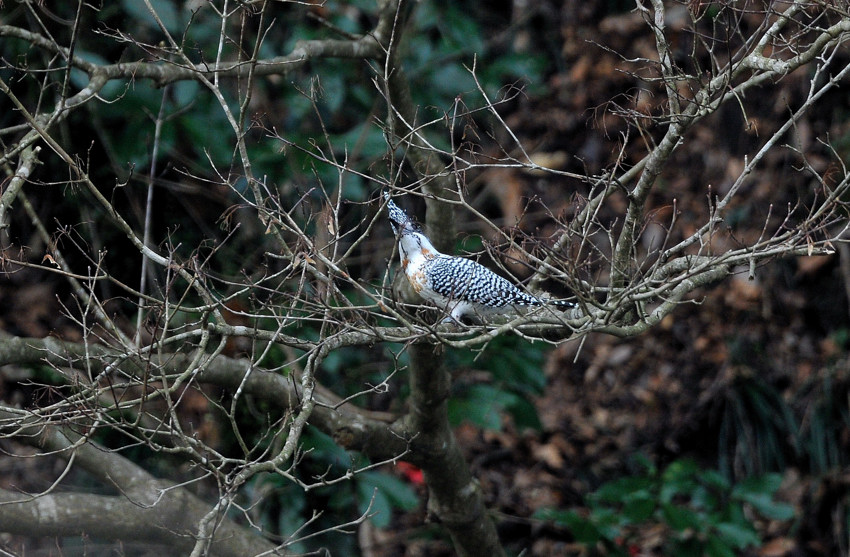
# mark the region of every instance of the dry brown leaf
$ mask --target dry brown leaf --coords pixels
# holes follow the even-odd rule
[[[739,310],[752,310],[757,303],[761,300],[763,292],[762,286],[756,281],[751,281],[736,275],[729,283],[729,287],[726,292],[724,298],[724,302],[732,308]]]
[[[561,469],[565,463],[564,459],[559,449],[554,444],[549,443],[541,445],[538,444],[532,447],[532,454],[535,459],[543,462],[553,469]]]
[[[760,557],[783,557],[792,553],[796,548],[796,544],[792,539],[781,537],[770,541],[764,544],[758,553]]]
[[[58,268],[60,267],[54,259],[50,254],[45,254],[42,260],[42,264],[46,261],[50,262],[53,265]]]
[[[827,265],[833,262],[833,256],[813,256],[802,256],[797,258],[797,277],[810,275],[814,274]]]

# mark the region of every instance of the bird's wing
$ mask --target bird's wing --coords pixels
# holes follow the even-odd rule
[[[458,257],[443,256],[435,259],[429,271],[431,282],[431,288],[436,292],[448,298],[481,304],[492,307],[502,307],[509,304],[536,305],[540,303],[536,298],[521,291],[509,281],[493,272],[475,261]]]

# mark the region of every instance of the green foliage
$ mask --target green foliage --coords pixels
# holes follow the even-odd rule
[[[842,364],[836,368],[827,370],[817,382],[813,382],[806,391],[799,395],[807,410],[807,418],[800,429],[800,446],[803,453],[808,459],[809,466],[818,473],[826,473],[831,470],[845,466],[848,461],[848,456],[845,448],[847,434],[850,429],[850,411],[846,402],[850,396],[850,377]]]
[[[641,549],[641,534],[662,525],[665,536],[662,545],[662,554],[673,556],[733,556],[748,548],[758,547],[761,541],[753,523],[752,511],[768,520],[791,520],[794,516],[793,507],[774,498],[782,480],[778,473],[754,476],[734,485],[718,471],[702,469],[692,460],[685,459],[672,462],[662,473],[645,460],[643,473],[614,480],[603,485],[595,492],[586,497],[587,511],[544,509],[537,513],[537,518],[553,522],[568,529],[576,540],[591,552],[604,547],[607,554],[628,555],[630,550]]]
[[[393,509],[408,511],[415,509],[419,503],[419,499],[412,487],[408,484],[395,476],[386,473],[369,471],[359,474],[355,478],[358,500],[358,508],[361,514],[368,511],[375,527],[384,528],[390,525]]]
[[[746,474],[753,475],[766,471],[784,469],[789,461],[801,466],[806,466],[817,473],[826,473],[849,462],[847,451],[843,449],[850,426],[850,413],[846,402],[850,392],[850,376],[842,365],[828,368],[811,380],[805,388],[783,393],[768,378],[771,370],[764,370],[763,347],[744,338],[730,341],[730,353],[737,368],[737,375],[734,380],[717,400],[717,413],[720,417],[719,430],[719,466],[727,475],[742,469]],[[833,334],[836,345],[846,344],[847,333],[846,329],[838,329]]]
[[[394,511],[411,511],[419,505],[419,498],[414,488],[396,476],[384,471],[370,470],[353,475],[349,481],[316,488],[307,493],[289,480],[276,474],[264,474],[251,481],[245,495],[247,501],[259,501],[256,512],[263,527],[285,539],[296,533],[301,537],[347,522],[366,512],[375,526],[382,528],[389,527]],[[332,480],[342,477],[353,469],[361,468],[369,464],[363,457],[346,451],[339,447],[332,438],[314,428],[308,428],[302,438],[303,461],[296,474],[306,483],[313,484],[321,478]],[[288,549],[296,553],[313,551],[322,546],[333,546],[342,554],[357,554],[356,539],[338,532],[323,534],[321,540],[310,540],[291,545]]]
[[[479,427],[499,431],[503,425],[502,414],[509,414],[518,428],[540,429],[541,425],[536,409],[531,401],[533,397],[542,393],[546,383],[543,367],[545,353],[543,344],[532,344],[518,337],[505,336],[496,338],[483,352],[475,353],[466,350],[452,351],[447,354],[447,364],[449,368],[462,370],[455,382],[453,396],[448,403],[450,421],[455,426],[467,420]],[[488,371],[491,382],[487,384],[471,384],[463,377],[471,369]]]
[[[502,412],[508,412],[512,414],[518,426],[523,427],[539,428],[540,424],[533,406],[524,399],[515,393],[510,392],[491,385],[473,385],[462,390],[458,396],[449,400],[449,419],[452,424],[458,424],[467,420],[481,428],[493,430],[500,430],[502,426]]]
[[[305,495],[299,487],[287,479],[275,474],[264,474],[256,477],[246,485],[244,495],[248,501],[260,501],[264,502],[259,506],[259,521],[265,531],[278,533],[284,539],[303,528],[305,518],[310,516]],[[309,550],[304,541],[290,544],[287,549],[294,553],[303,553]]]
[[[151,6],[163,24],[170,33],[180,33],[184,24],[183,19],[178,16],[178,13],[172,2],[168,0],[151,0]],[[139,2],[135,0],[123,0],[121,3],[123,9],[129,17],[139,25],[147,26],[153,29],[159,29],[159,25],[155,17],[143,2]]]
[[[538,85],[544,82],[543,74],[552,62],[539,52],[514,52],[493,40],[491,30],[482,26],[482,14],[477,12],[475,5],[463,6],[453,3],[435,3],[421,3],[414,14],[413,22],[414,30],[409,34],[406,52],[406,65],[414,70],[410,73],[418,103],[422,106],[434,106],[445,108],[460,94],[476,90],[475,80],[467,68],[471,68],[475,57],[479,60],[478,81],[493,99],[504,85],[518,80]]]
[[[738,377],[722,399],[722,410],[719,435],[719,466],[725,473],[731,474],[738,464],[748,474],[752,475],[768,470],[784,469],[789,454],[796,454],[799,445],[797,421],[789,404],[773,386],[760,377]]]
[[[330,511],[345,516],[350,516],[350,510],[355,504],[360,514],[369,510],[370,518],[377,527],[387,527],[391,521],[393,510],[411,510],[419,504],[418,497],[411,486],[391,474],[372,470],[354,475],[349,486],[336,485],[318,489],[319,495],[328,495],[328,506]],[[329,479],[343,475],[353,468],[361,468],[369,464],[365,457],[349,453],[338,446],[331,437],[311,427],[303,438],[305,450],[310,450],[311,468],[326,473]]]

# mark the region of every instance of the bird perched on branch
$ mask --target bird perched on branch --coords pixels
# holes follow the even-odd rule
[[[430,301],[449,314],[443,321],[459,323],[462,317],[467,316],[483,319],[493,316],[519,311],[523,308],[545,306],[553,306],[563,309],[575,307],[574,303],[563,300],[554,300],[539,298],[522,291],[510,282],[473,260],[443,254],[438,251],[424,233],[420,225],[413,220],[391,200],[388,193],[384,192],[391,226],[398,240],[401,266],[414,290],[424,299]]]

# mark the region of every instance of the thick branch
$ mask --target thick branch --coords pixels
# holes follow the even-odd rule
[[[188,497],[173,497],[151,506],[140,505],[122,496],[104,496],[74,493],[51,493],[36,498],[0,489],[0,529],[8,533],[35,537],[70,536],[84,535],[99,538],[124,542],[135,541],[158,544],[189,553],[195,541],[189,535],[191,523],[187,520],[194,509],[188,503]],[[274,546],[257,535],[245,531],[245,536],[233,537],[234,530],[222,525],[212,546],[215,555],[242,557],[270,551]]]
[[[28,146],[23,150],[19,159],[19,165],[4,191],[0,197],[0,229],[7,228],[8,226],[7,212],[12,205],[18,193],[28,179],[34,168],[38,163],[38,156],[41,148]]]
[[[0,340],[0,364],[30,365],[47,363],[57,367],[91,369],[98,374],[110,361],[123,360],[121,370],[133,376],[150,366],[168,374],[180,374],[194,359],[194,354],[175,354],[161,353],[146,360],[137,355],[122,355],[120,351],[99,345],[86,345],[61,341],[49,337],[44,339],[26,338],[13,338]],[[348,405],[341,405],[338,399],[316,395],[317,405],[312,411],[310,423],[333,437],[345,448],[362,451],[374,460],[385,460],[399,455],[407,449],[407,440],[383,421],[369,418],[367,414]],[[290,378],[254,367],[251,361],[220,356],[211,360],[195,377],[198,382],[217,385],[234,392],[241,387],[243,392],[288,408],[296,407],[302,394]]]
[[[205,63],[179,65],[166,59],[168,53],[163,51],[161,62],[135,62],[99,65],[74,55],[70,62],[72,66],[85,72],[91,76],[96,74],[108,79],[151,79],[158,87],[178,81],[196,80],[203,76],[213,80],[214,76],[229,78],[245,78],[252,71],[250,62],[239,62],[225,65],[216,69]],[[253,76],[286,75],[300,69],[312,59],[326,58],[374,59],[381,56],[381,46],[371,34],[355,40],[334,40],[330,39],[299,41],[290,54],[258,61],[253,70]],[[70,54],[68,49],[61,47],[39,34],[4,24],[0,29],[0,37],[10,37],[19,38],[50,52],[63,55],[66,59]]]
[[[412,445],[413,452],[409,459],[423,468],[430,495],[428,508],[450,532],[456,549],[460,555],[490,557],[505,555],[498,538],[494,523],[487,514],[479,484],[473,478],[448,422],[446,405],[450,389],[450,376],[440,360],[436,366],[428,363],[434,361],[434,347],[419,342],[410,346],[410,361],[411,407],[407,422],[407,428],[418,435]]]
[[[27,495],[0,491],[0,529],[8,532],[39,535],[64,535],[84,533],[114,540],[160,539],[178,547],[191,547],[194,543],[191,535],[200,519],[209,511],[210,505],[190,493],[184,488],[156,478],[124,457],[100,447],[69,430],[46,426],[38,419],[21,418],[21,413],[0,409],[1,430],[13,429],[17,439],[54,453],[66,460],[71,459],[106,485],[117,489],[122,496],[109,497],[75,494],[46,494],[33,498]],[[216,554],[238,557],[270,551],[274,546],[256,533],[249,531],[222,517],[218,525],[212,547]],[[146,533],[148,538],[136,536]],[[95,505],[90,508],[82,503]]]

